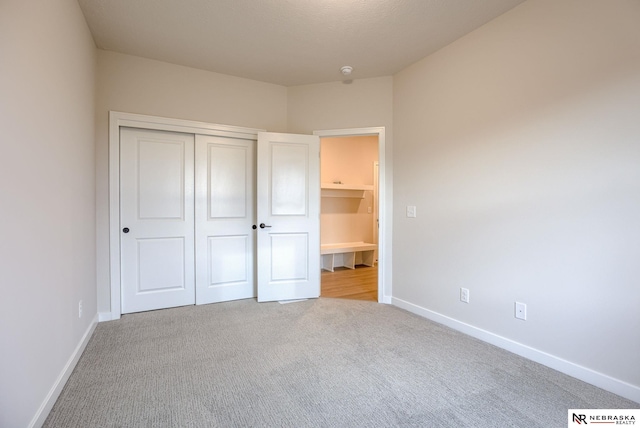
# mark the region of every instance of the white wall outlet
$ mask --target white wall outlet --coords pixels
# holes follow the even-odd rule
[[[416,206],[407,206],[406,209],[406,216],[409,218],[416,218],[417,214]]]
[[[78,304],[78,317],[81,318],[82,318],[83,307],[82,306],[82,300],[80,300]]]
[[[465,288],[460,288],[460,300],[465,303],[469,303],[469,289]]]
[[[527,308],[525,303],[517,302],[515,302],[515,316],[517,319],[526,320],[527,318]]]

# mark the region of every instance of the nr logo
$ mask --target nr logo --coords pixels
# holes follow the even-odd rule
[[[581,423],[587,424],[586,417],[586,415],[582,414],[577,414],[573,413],[573,421],[574,423],[583,424]]]

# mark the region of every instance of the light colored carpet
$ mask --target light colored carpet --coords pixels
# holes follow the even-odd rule
[[[45,427],[436,427],[566,427],[568,408],[639,408],[637,404],[392,306],[374,303],[323,298],[283,305],[248,300],[127,315],[118,321],[100,323],[46,422]]]

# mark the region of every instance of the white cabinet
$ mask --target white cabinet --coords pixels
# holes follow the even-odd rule
[[[374,266],[374,257],[377,246],[376,244],[361,242],[351,242],[349,243],[327,244],[321,245],[322,269],[333,272],[335,267],[343,266],[351,269],[355,268],[356,262],[368,266]]]

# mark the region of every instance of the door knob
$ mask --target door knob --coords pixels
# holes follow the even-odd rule
[[[263,223],[262,223],[259,225],[261,229],[268,228],[272,227],[273,226],[267,225],[266,225]]]
[[[127,233],[131,230],[130,229],[126,227],[122,229],[123,233]]]

